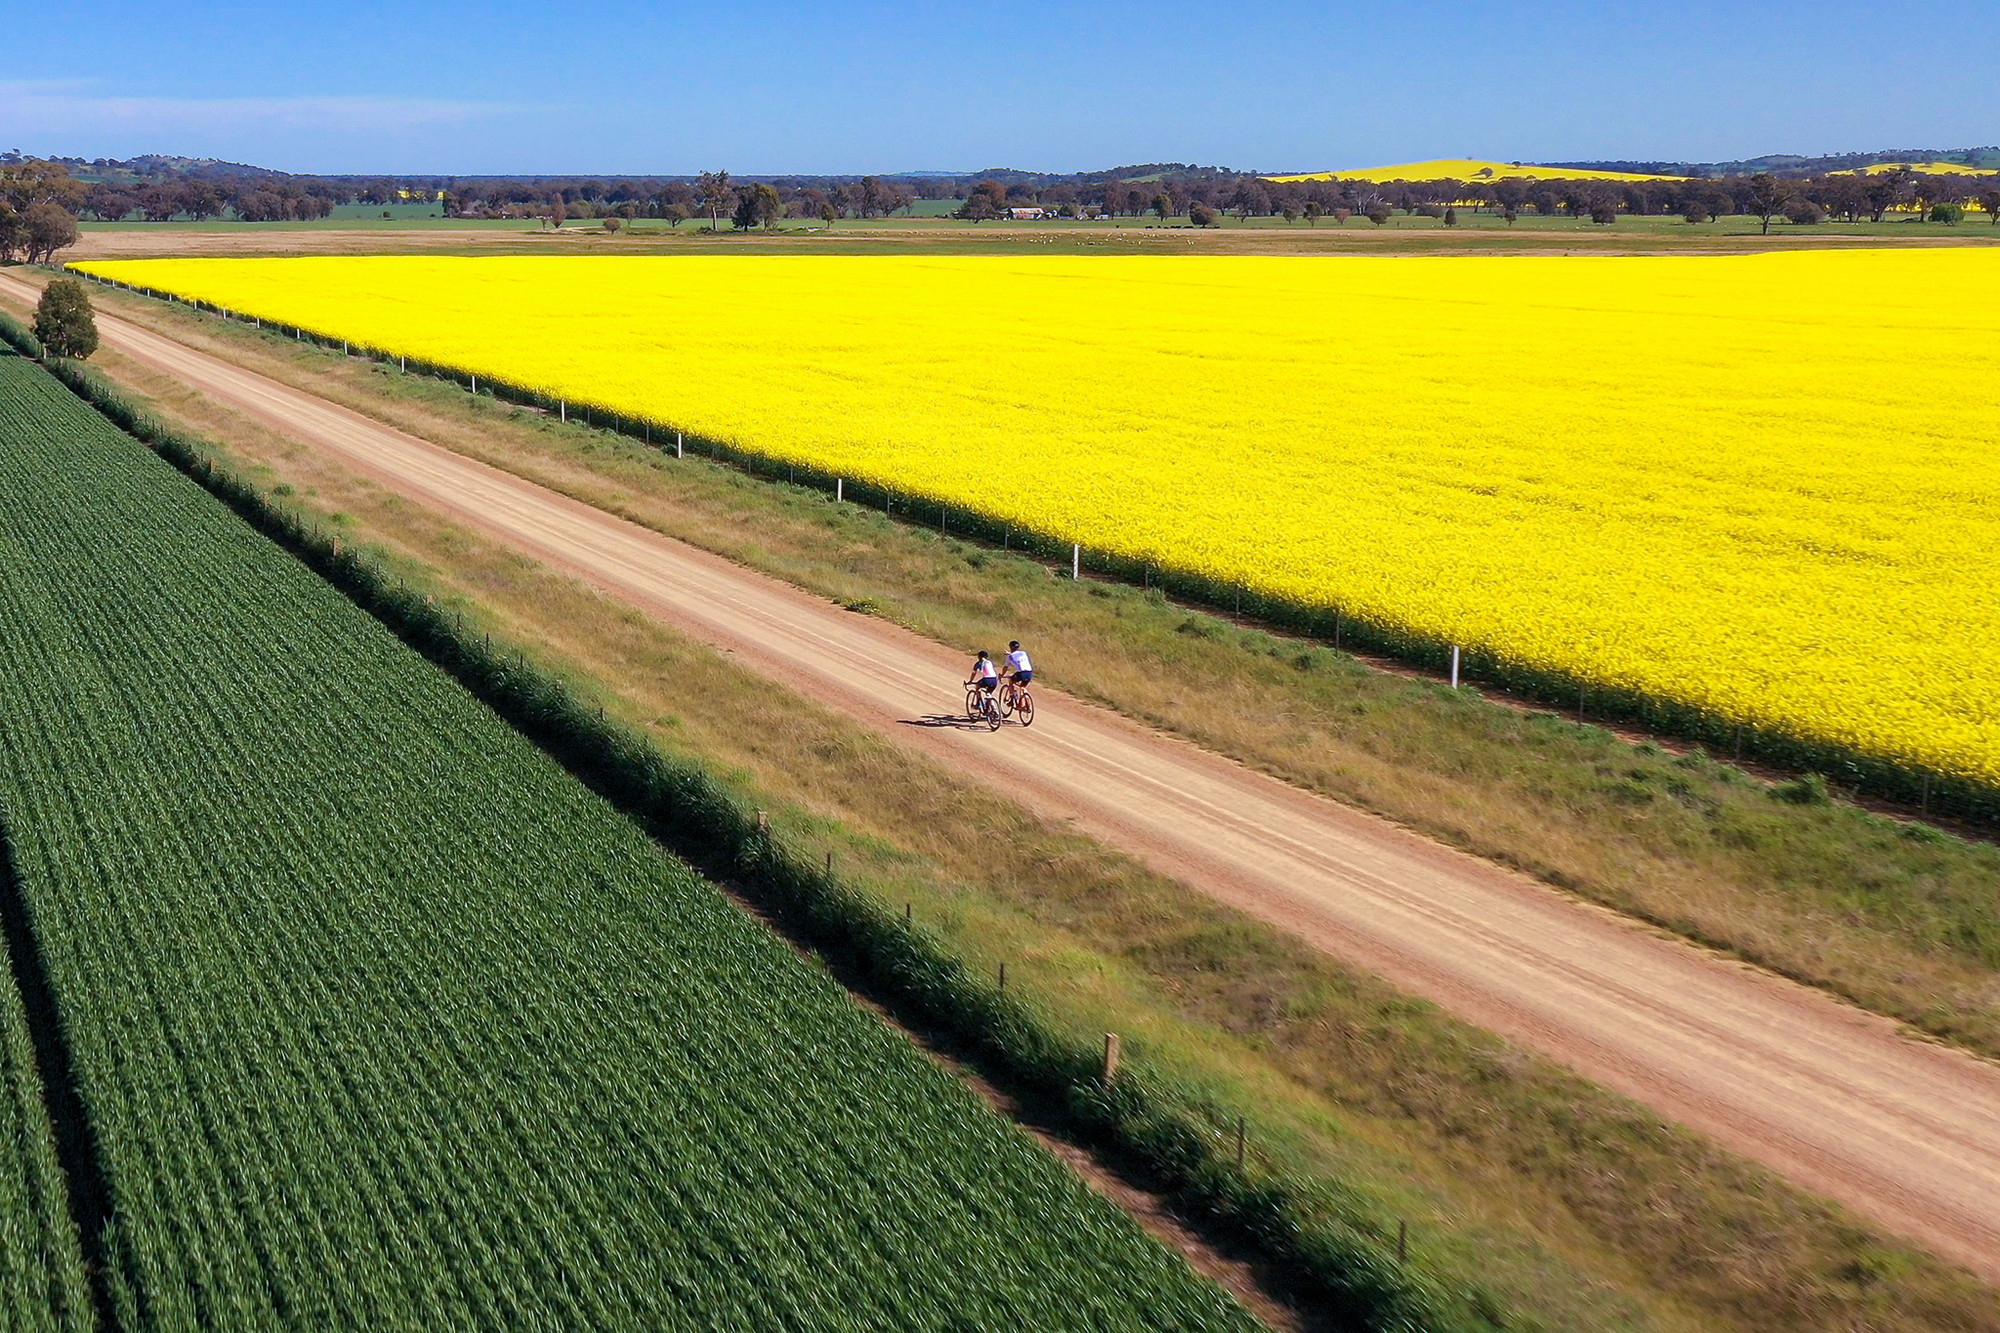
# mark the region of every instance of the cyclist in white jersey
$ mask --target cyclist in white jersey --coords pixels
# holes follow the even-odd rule
[[[975,687],[988,694],[996,690],[999,683],[999,676],[987,650],[981,649],[973,663],[970,676],[965,683],[968,688]]]
[[[1031,683],[1034,674],[1031,661],[1027,653],[1023,650],[1019,641],[1010,641],[1009,650],[1006,659],[1006,676],[1012,679],[1016,685],[1024,687]]]

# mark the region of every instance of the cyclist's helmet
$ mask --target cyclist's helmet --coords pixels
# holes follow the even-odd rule
[[[977,655],[979,659],[989,659],[991,654],[986,650],[983,649],[978,651]]]
[[[1010,651],[1019,651],[1021,646],[1019,641],[1010,641],[1009,648]]]

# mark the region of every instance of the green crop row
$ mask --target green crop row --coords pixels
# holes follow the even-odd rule
[[[93,1313],[84,1260],[52,1129],[68,1135],[72,1143],[88,1152],[81,1118],[67,1115],[61,1127],[52,1125],[51,1110],[44,1097],[44,1070],[52,1077],[58,1099],[65,1096],[63,1060],[50,1058],[48,1047],[62,1042],[41,988],[18,976],[24,971],[38,981],[37,963],[24,953],[33,950],[5,835],[5,808],[0,806],[0,915],[4,913],[10,970],[0,976],[0,1330],[83,1332],[93,1326]],[[28,993],[31,988],[38,1011],[30,1017]]]
[[[103,1245],[113,1317],[125,1327],[1249,1328],[1249,1317],[911,1047],[365,613],[22,359],[0,356],[0,811],[112,1205]]]
[[[8,968],[0,978],[0,1330],[88,1330],[96,1323],[76,1214],[102,1207],[103,1200],[85,1197],[90,1189],[101,1184],[84,1169],[68,1180],[56,1145],[59,1137],[73,1153],[88,1156],[92,1149],[86,1117],[77,1105],[59,1020],[53,1010],[26,903],[21,896],[7,830],[8,808],[0,797],[0,928],[4,928]],[[26,329],[0,315],[0,339],[38,356],[42,349]],[[4,542],[10,516],[0,508],[0,542]]]

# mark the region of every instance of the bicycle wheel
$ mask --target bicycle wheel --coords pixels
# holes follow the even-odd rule
[[[968,719],[977,720],[982,716],[982,692],[975,688],[968,688],[966,696],[966,703],[965,714]]]
[[[1021,690],[1015,705],[1015,716],[1023,727],[1032,726],[1034,719],[1034,702],[1031,695],[1025,690]]]
[[[997,701],[989,695],[984,702],[985,710],[985,719],[990,731],[997,731],[1004,724]]]
[[[998,692],[998,703],[1000,712],[1003,719],[1011,715],[1015,707],[1015,690],[1012,684],[1002,686]]]

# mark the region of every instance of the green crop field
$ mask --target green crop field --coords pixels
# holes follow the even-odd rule
[[[20,987],[0,977],[0,1328],[23,1331],[62,1330],[80,1333],[92,1327],[92,1312],[76,1230],[66,1207],[66,1193],[53,1143]],[[17,902],[0,904],[10,917],[10,927],[18,929]],[[4,842],[0,842],[0,881],[7,875]]]
[[[108,1227],[90,1238],[117,1325],[130,1328],[571,1328],[1249,1329],[1248,1316],[768,933],[350,603],[20,357],[0,357],[0,820],[110,1200]],[[56,1326],[81,1284],[18,992],[0,1002],[0,1095],[16,1148],[0,1172],[0,1297],[25,1327]]]

